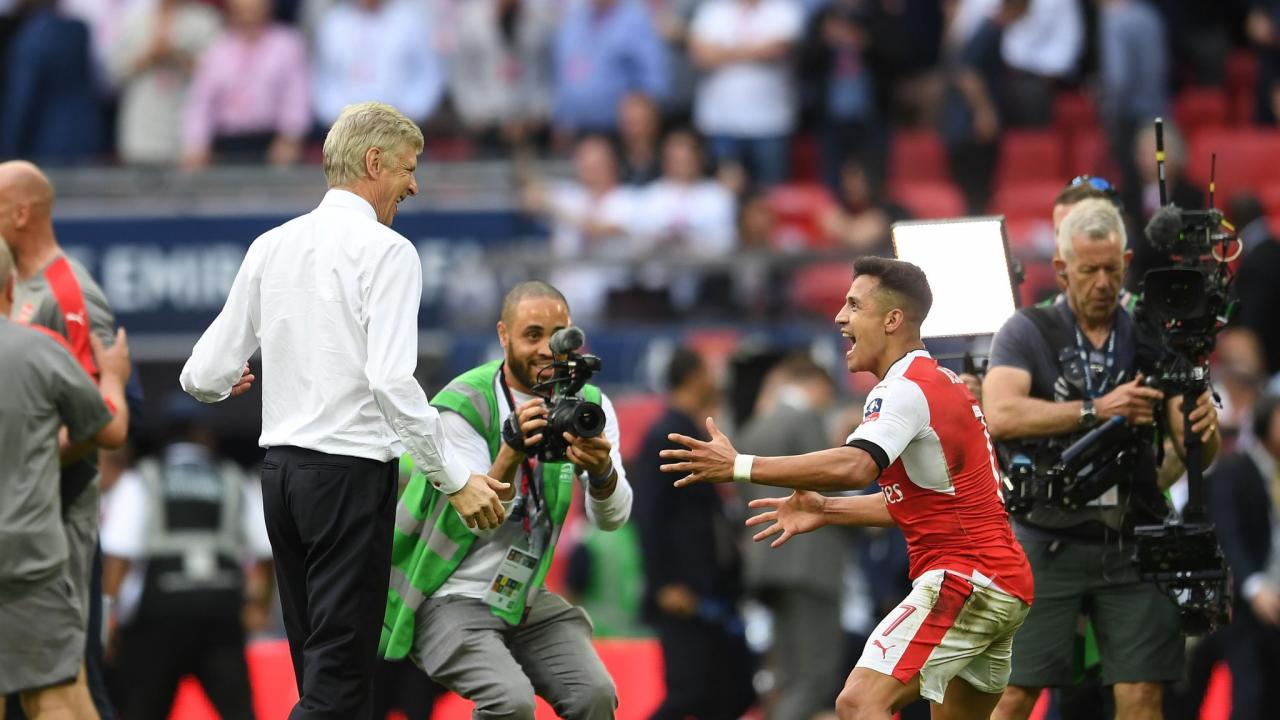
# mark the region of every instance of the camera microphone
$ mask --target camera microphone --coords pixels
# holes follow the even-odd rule
[[[571,326],[560,329],[553,334],[549,342],[549,346],[553,355],[564,355],[581,349],[586,341],[584,332],[579,327]]]
[[[1149,241],[1157,248],[1166,252],[1178,245],[1181,238],[1183,226],[1182,211],[1175,205],[1171,204],[1160,207],[1151,218],[1145,229],[1145,234]]]

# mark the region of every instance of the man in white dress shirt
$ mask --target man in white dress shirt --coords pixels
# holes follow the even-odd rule
[[[261,446],[267,448],[261,475],[265,510],[283,611],[300,697],[289,718],[372,718],[372,672],[388,581],[398,471],[395,459],[406,449],[469,527],[498,527],[505,514],[496,492],[508,486],[469,470],[450,450],[439,419],[413,375],[417,358],[417,316],[421,292],[421,263],[412,244],[390,228],[399,201],[418,192],[414,174],[424,138],[415,124],[389,104],[365,103],[347,107],[329,131],[324,147],[324,169],[330,189],[317,209],[263,234],[250,246],[222,311],[196,345],[180,376],[183,389],[205,403],[245,392],[254,378],[245,362],[260,345],[264,378]]]
[[[535,694],[546,698],[558,716],[570,720],[603,720],[613,717],[617,702],[615,686],[591,643],[592,626],[586,612],[542,586],[578,484],[585,489],[587,519],[605,532],[618,529],[628,520],[633,497],[619,454],[619,426],[611,401],[591,384],[582,388],[583,399],[600,404],[605,418],[603,433],[591,438],[562,435],[568,446],[562,461],[543,461],[535,451],[547,431],[547,403],[533,392],[538,383],[551,377],[550,337],[570,324],[568,303],[558,290],[543,281],[518,283],[506,296],[497,331],[505,355],[456,377],[432,401],[466,468],[508,481],[511,488],[499,493],[510,518],[494,531],[468,529],[441,509],[438,493],[432,489],[436,472],[413,472],[397,513],[395,545],[397,549],[381,646],[388,659],[409,657],[438,682],[475,703],[476,719],[534,720]]]

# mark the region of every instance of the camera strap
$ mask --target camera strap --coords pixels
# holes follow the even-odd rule
[[[537,481],[532,461],[527,454],[521,464],[521,473],[522,477],[520,491],[522,495],[526,495],[533,504],[531,511],[524,512],[522,520],[524,532],[528,534],[532,531],[531,517],[542,510],[542,494]],[[516,405],[513,394],[505,378],[505,362],[498,368],[498,378],[511,415],[516,413]]]

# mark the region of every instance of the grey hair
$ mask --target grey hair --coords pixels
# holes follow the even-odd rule
[[[323,147],[323,167],[327,183],[331,187],[349,186],[366,176],[365,157],[370,148],[378,148],[386,155],[394,157],[411,148],[420,153],[424,144],[423,134],[415,123],[391,105],[377,102],[366,102],[345,107],[327,134]]]
[[[1074,205],[1060,225],[1056,239],[1058,253],[1063,260],[1069,261],[1074,259],[1073,239],[1081,237],[1091,241],[1106,241],[1117,242],[1122,251],[1126,246],[1126,232],[1123,220],[1119,212],[1109,199],[1095,198],[1087,198]]]

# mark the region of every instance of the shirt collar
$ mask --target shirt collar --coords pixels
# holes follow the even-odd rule
[[[931,357],[926,349],[919,349],[910,351],[892,364],[886,374],[884,380],[904,374],[910,365],[916,358],[921,357],[927,358]]]
[[[319,207],[329,207],[353,210],[372,220],[377,220],[376,212],[371,204],[363,198],[347,190],[336,188],[330,188],[326,193]]]

